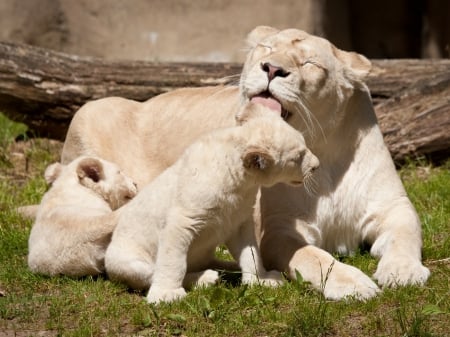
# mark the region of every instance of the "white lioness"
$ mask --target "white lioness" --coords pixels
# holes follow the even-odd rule
[[[242,125],[214,131],[202,137],[188,148],[175,163],[143,189],[134,200],[124,207],[105,257],[105,264],[108,275],[113,279],[123,281],[135,289],[150,288],[147,298],[149,302],[171,301],[187,295],[182,284],[187,272],[190,279],[195,276],[216,264],[214,257],[215,247],[225,243],[242,271],[242,283],[253,284],[259,281],[269,285],[277,285],[281,280],[280,272],[268,273],[263,267],[256,241],[253,218],[254,207],[259,186],[271,186],[281,182],[299,185],[318,167],[319,161],[306,147],[302,135],[278,116],[269,111],[265,116],[248,118],[249,113],[254,116],[255,111],[268,109],[251,103],[240,116],[247,119]]]
[[[110,241],[113,230],[117,221],[117,212],[113,212],[136,195],[136,186],[130,178],[121,173],[116,165],[101,159],[81,156],[66,166],[55,162],[45,170],[45,179],[53,185],[44,196],[38,208],[36,219],[31,231],[29,239],[29,246],[28,265],[33,272],[51,275],[63,274],[71,276],[97,275],[104,272],[104,256],[106,248]]]
[[[285,271],[294,279],[297,271],[316,288],[322,289],[327,298],[336,299],[354,295],[360,298],[368,298],[376,294],[378,287],[370,278],[356,268],[336,261],[328,252],[350,253],[363,243],[371,244],[371,253],[380,259],[374,276],[382,286],[389,286],[426,283],[430,271],[421,264],[421,226],[417,215],[403,188],[379,129],[368,89],[362,81],[371,68],[370,61],[358,54],[339,50],[326,40],[295,29],[278,30],[268,27],[257,27],[248,36],[250,50],[242,72],[239,88],[234,86],[181,89],[155,97],[143,103],[119,98],[107,98],[86,104],[75,115],[69,129],[61,158],[66,162],[81,154],[98,155],[117,163],[141,185],[149,182],[176,160],[184,149],[202,134],[216,128],[234,125],[234,115],[241,105],[251,100],[270,107],[287,119],[289,123],[304,134],[307,145],[320,160],[321,166],[317,173],[314,195],[306,193],[305,189],[279,185],[262,191],[260,206],[261,212],[261,227],[258,235],[261,242],[261,251],[266,268]],[[330,265],[332,269],[324,283]]]

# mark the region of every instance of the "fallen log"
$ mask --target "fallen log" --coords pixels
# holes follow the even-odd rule
[[[375,106],[376,113],[384,136],[385,141],[388,145],[394,161],[401,163],[408,157],[426,155],[437,161],[448,158],[450,153],[450,75],[446,74],[435,74],[428,79],[419,81],[407,89]]]
[[[142,101],[159,94],[178,88],[222,84],[237,84],[242,65],[235,63],[174,63],[131,61],[108,61],[101,59],[75,56],[26,45],[7,43],[0,43],[0,110],[12,119],[26,124],[35,135],[63,140],[70,120],[77,109],[87,101],[109,96],[119,96]],[[373,69],[367,80],[385,139],[395,160],[400,161],[412,156],[448,157],[450,150],[450,60],[372,60]]]

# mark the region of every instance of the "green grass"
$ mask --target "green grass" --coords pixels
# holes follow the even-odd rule
[[[27,129],[25,125],[13,122],[7,119],[4,115],[0,113],[0,146],[1,144],[0,151],[0,168],[4,169],[8,167],[11,168],[12,164],[9,159],[8,147],[14,140],[16,136],[24,135]]]
[[[423,251],[425,263],[433,272],[425,287],[406,287],[394,290],[388,289],[379,296],[366,302],[348,301],[334,302],[325,300],[322,295],[300,280],[289,282],[277,289],[240,286],[228,281],[210,288],[193,289],[184,301],[156,306],[146,304],[144,294],[130,292],[122,285],[111,282],[103,277],[78,279],[63,277],[52,278],[31,274],[26,265],[27,243],[31,222],[23,219],[14,211],[17,206],[37,202],[47,188],[41,175],[47,165],[58,158],[58,153],[43,140],[35,140],[21,152],[23,156],[13,155],[14,138],[27,130],[23,126],[13,123],[0,115],[0,144],[1,148],[0,185],[0,336],[206,336],[437,336],[450,336],[448,323],[450,319],[450,264],[448,260],[450,253],[450,161],[437,168],[425,163],[411,163],[401,169],[400,173],[412,201],[417,208],[423,223],[424,247]],[[370,275],[376,269],[376,260],[363,251],[350,257],[340,257],[343,261],[356,266]],[[17,165],[16,157],[22,158]]]

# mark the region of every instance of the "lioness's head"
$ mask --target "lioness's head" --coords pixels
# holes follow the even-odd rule
[[[297,129],[302,131],[306,137],[312,138],[316,135],[327,131],[337,125],[341,119],[349,99],[356,90],[368,91],[362,81],[370,70],[372,64],[365,57],[356,53],[343,51],[337,48],[325,39],[311,35],[303,31],[295,29],[278,30],[270,27],[261,26],[254,29],[248,36],[248,42],[250,49],[242,73],[240,81],[240,90],[242,103],[252,101],[266,106],[276,111],[292,125]]]

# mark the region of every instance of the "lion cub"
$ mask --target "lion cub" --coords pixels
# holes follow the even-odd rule
[[[207,269],[215,266],[214,251],[219,244],[226,244],[242,271],[242,282],[246,284],[263,283],[274,286],[281,282],[281,275],[276,272],[266,272],[262,264],[255,237],[252,213],[259,186],[270,186],[282,182],[299,186],[319,165],[318,159],[306,148],[303,136],[274,113],[259,105],[251,104],[238,115],[243,124],[239,126],[218,130],[204,136],[187,148],[178,160],[147,186],[128,204],[124,206],[105,257],[106,270],[111,279],[119,280],[136,289],[150,288],[147,297],[148,302],[172,301],[185,296],[183,281],[201,276],[197,283],[203,284],[214,283],[218,278],[218,273]]]
[[[73,276],[95,275],[104,272],[104,254],[117,220],[117,213],[112,211],[124,204],[136,195],[137,191],[134,182],[122,173],[116,165],[101,159],[83,156],[76,159],[66,166],[55,162],[45,170],[45,179],[53,185],[44,196],[38,208],[35,222],[32,228],[29,240],[29,246],[28,265],[33,272],[51,275],[62,274]]]

